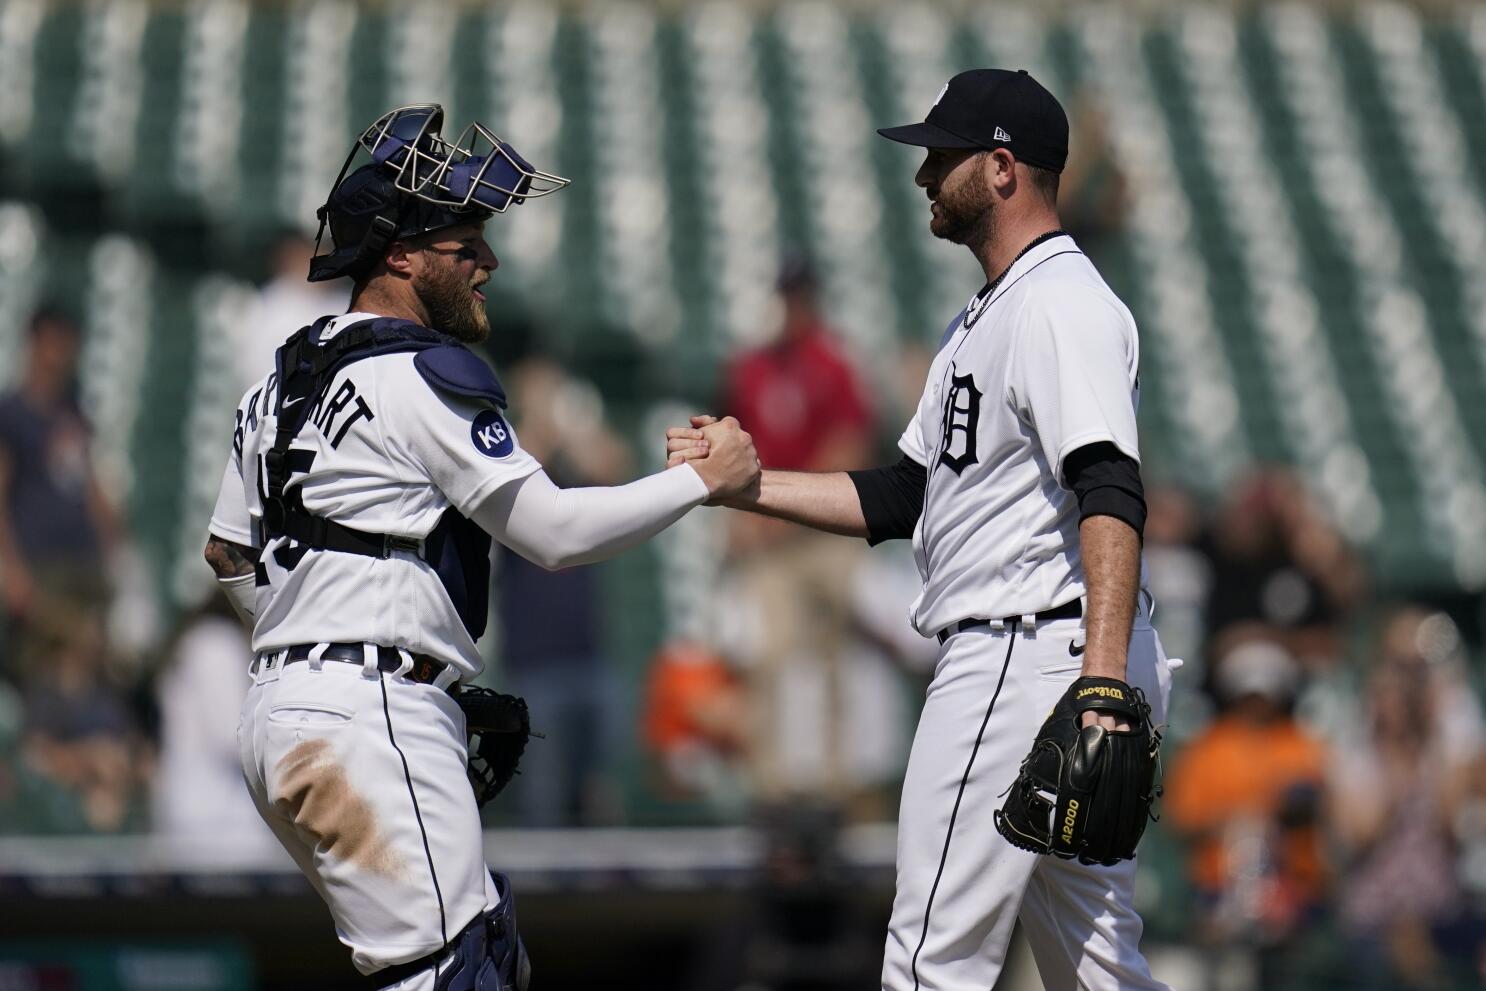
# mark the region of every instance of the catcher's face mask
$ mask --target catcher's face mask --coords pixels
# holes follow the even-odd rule
[[[440,135],[444,112],[438,104],[404,106],[385,114],[359,135],[341,170],[327,202],[318,212],[320,227],[308,279],[317,281],[357,274],[376,262],[391,241],[471,222],[481,222],[527,199],[552,193],[568,184],[567,179],[535,169],[510,146],[478,122],[470,124],[452,144]],[[323,255],[318,250],[328,222],[332,232],[333,250]],[[347,176],[353,162],[364,152],[369,160]]]
[[[479,122],[472,122],[452,144],[440,136],[444,112],[439,105],[415,105],[390,111],[360,135],[357,143],[371,154],[372,160],[395,171],[395,188],[431,203],[456,208],[475,208],[502,214],[512,203],[553,192],[568,184],[569,180],[536,169]]]

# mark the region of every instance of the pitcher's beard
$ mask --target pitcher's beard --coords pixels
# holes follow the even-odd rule
[[[941,188],[933,203],[939,207],[931,216],[930,229],[934,236],[958,244],[966,245],[973,241],[984,242],[992,239],[996,222],[994,194],[978,171],[972,173],[958,189],[951,191]]]

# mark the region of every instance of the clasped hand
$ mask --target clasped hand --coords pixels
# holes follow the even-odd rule
[[[694,416],[690,418],[691,427],[672,427],[667,430],[668,468],[689,462],[706,484],[710,494],[709,504],[717,504],[755,489],[760,482],[761,466],[751,437],[733,417]]]

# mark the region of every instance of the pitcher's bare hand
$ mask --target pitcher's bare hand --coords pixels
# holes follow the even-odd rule
[[[698,439],[707,445],[706,457],[687,458],[706,484],[711,495],[709,502],[716,503],[741,494],[755,487],[759,482],[761,466],[750,435],[743,430],[735,418],[727,417],[719,421],[700,417],[692,419],[694,423],[701,418],[711,421],[697,428],[703,436]]]

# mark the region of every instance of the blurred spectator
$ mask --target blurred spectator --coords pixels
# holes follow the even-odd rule
[[[755,796],[767,801],[802,792],[841,797],[850,790],[847,709],[852,673],[842,651],[854,619],[850,593],[852,577],[865,549],[861,544],[750,514],[731,514],[730,522],[740,614],[751,616],[735,658],[747,674],[753,717],[753,737],[748,751]],[[737,416],[753,437],[762,463],[772,468],[830,472],[872,463],[872,416],[863,382],[819,310],[815,274],[806,262],[795,257],[785,263],[778,281],[780,323],[764,345],[736,356],[726,370],[722,413]],[[806,727],[807,739],[789,730],[791,724]]]
[[[721,655],[699,643],[680,638],[663,646],[651,662],[644,691],[642,721],[645,744],[657,761],[659,792],[667,799],[699,799],[715,812],[730,818],[744,811],[741,761],[749,736],[749,711],[742,679]]]
[[[1181,738],[1205,722],[1211,707],[1207,699],[1197,690],[1206,678],[1201,663],[1206,632],[1204,612],[1214,576],[1211,562],[1199,546],[1201,519],[1194,498],[1188,491],[1172,486],[1152,485],[1147,491],[1148,514],[1144,532],[1143,554],[1148,585],[1156,605],[1152,617],[1168,656],[1184,660],[1182,674],[1173,681],[1172,711],[1179,714],[1172,727]]]
[[[516,811],[523,825],[546,826],[608,823],[618,816],[619,795],[606,766],[622,739],[625,703],[617,673],[604,647],[604,600],[600,568],[588,566],[548,572],[501,546],[496,594],[501,630],[502,688],[527,698],[533,726],[547,736],[528,745],[520,773],[511,786]],[[522,445],[538,459],[558,486],[613,485],[630,477],[629,451],[605,422],[602,399],[591,385],[573,377],[546,357],[530,355],[502,376],[509,391]]]
[[[1310,668],[1326,667],[1341,657],[1340,622],[1363,591],[1365,575],[1360,563],[1334,527],[1321,514],[1298,481],[1286,471],[1272,468],[1255,472],[1230,490],[1216,521],[1209,547],[1214,579],[1209,589],[1205,623],[1209,636],[1218,635],[1232,624],[1255,621],[1271,627],[1297,659]]]
[[[1472,976],[1475,986],[1486,987],[1486,749],[1472,756],[1461,779],[1458,794],[1451,803],[1453,829],[1458,848],[1455,872],[1467,899],[1466,911],[1455,926],[1444,934],[1450,954],[1461,961],[1461,971]]]
[[[1330,825],[1341,855],[1339,906],[1361,986],[1380,988],[1430,988],[1450,985],[1451,967],[1444,938],[1467,908],[1456,869],[1455,810],[1481,744],[1481,714],[1467,684],[1460,680],[1450,636],[1436,617],[1414,607],[1395,611],[1383,626],[1378,658],[1367,678],[1365,740],[1340,752],[1333,768]],[[1466,948],[1466,967],[1480,945],[1472,941]]]
[[[1063,226],[1101,271],[1121,268],[1109,264],[1130,205],[1125,176],[1110,151],[1105,134],[1105,120],[1095,100],[1085,90],[1075,93],[1069,104],[1073,121],[1071,131],[1080,137],[1070,150],[1070,156],[1060,177],[1058,203]]]
[[[243,841],[256,840],[276,843],[256,811],[242,776],[237,730],[241,705],[251,683],[248,671],[251,654],[247,634],[220,594],[214,594],[205,607],[186,619],[155,684],[160,721],[159,757],[153,785],[153,824],[155,831],[175,839]]]
[[[781,320],[767,344],[734,357],[725,373],[724,413],[736,416],[751,434],[762,462],[770,468],[818,471],[846,470],[867,464],[872,452],[872,416],[862,381],[818,308],[816,276],[808,264],[798,258],[787,261],[778,280]]]
[[[244,392],[271,370],[275,350],[293,333],[324,315],[345,312],[349,301],[349,282],[345,280],[310,284],[306,279],[315,244],[296,230],[284,230],[275,239],[269,252],[272,264],[270,278],[260,289],[251,312],[235,326],[234,371],[238,379],[238,393]]]
[[[24,757],[29,767],[77,799],[81,819],[55,824],[64,832],[116,832],[139,827],[143,817],[139,799],[146,768],[142,745],[125,698],[104,676],[105,649],[101,616],[75,616],[70,627],[39,642],[39,654],[25,691]]]
[[[922,698],[938,658],[938,641],[920,636],[907,621],[908,607],[923,585],[909,542],[895,541],[867,552],[851,577],[852,622],[844,646],[847,694],[843,724],[851,818],[862,821],[892,821],[896,814],[899,791],[919,707],[913,700]]]
[[[66,637],[77,627],[92,627],[107,610],[109,587],[103,568],[119,537],[119,519],[95,476],[89,453],[89,429],[76,401],[76,375],[81,335],[77,324],[57,309],[41,309],[31,319],[19,386],[0,395],[0,593],[11,627],[20,631],[17,655],[0,659],[11,675],[42,661],[36,655],[44,642]]]
[[[1233,629],[1219,641],[1213,678],[1222,708],[1218,716],[1177,754],[1166,780],[1166,814],[1171,825],[1190,847],[1189,874],[1199,901],[1198,938],[1210,947],[1241,945],[1257,950],[1261,988],[1277,987],[1276,970],[1299,927],[1321,907],[1325,882],[1318,826],[1319,806],[1327,768],[1325,746],[1306,732],[1290,714],[1301,672],[1288,650],[1258,627]]]

